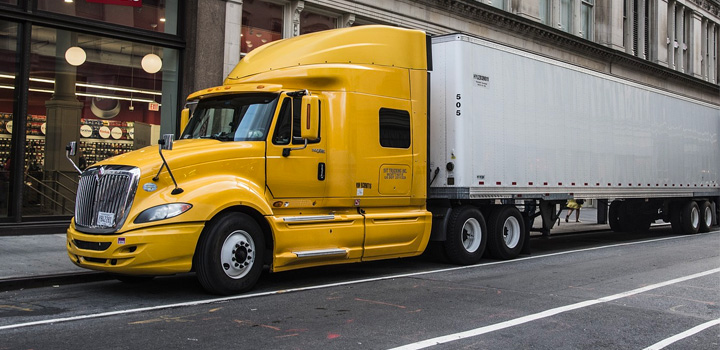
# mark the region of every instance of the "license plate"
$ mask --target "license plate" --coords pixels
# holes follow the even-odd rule
[[[114,213],[104,212],[99,212],[98,215],[97,220],[97,224],[98,226],[111,227],[115,225],[115,215]]]

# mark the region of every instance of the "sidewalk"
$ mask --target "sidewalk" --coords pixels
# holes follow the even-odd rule
[[[41,234],[35,235],[0,236],[0,287],[0,291],[10,284],[22,287],[22,283],[41,283],[50,284],[77,283],[70,280],[87,279],[91,274],[95,280],[111,278],[108,274],[84,269],[74,265],[67,256],[65,234]],[[574,213],[569,223],[564,223],[565,211],[561,212],[561,224],[552,228],[551,235],[602,230],[608,230],[610,226],[596,224],[596,209],[592,208],[581,209],[580,223],[574,223]],[[541,220],[537,218],[534,227],[541,227]],[[532,237],[540,236],[540,232],[531,232]]]

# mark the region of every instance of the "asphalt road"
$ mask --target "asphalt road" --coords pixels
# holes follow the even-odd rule
[[[645,349],[649,347],[672,349],[719,349],[720,341],[720,232],[690,236],[676,236],[667,228],[654,228],[647,234],[587,233],[533,240],[533,255],[506,262],[487,260],[476,266],[460,268],[425,258],[408,259],[308,269],[263,276],[257,289],[250,293],[229,298],[206,296],[192,275],[159,278],[145,284],[131,285],[109,281],[0,292],[0,349],[65,349],[69,347],[115,349],[161,348],[200,349],[416,349],[428,347],[434,349]]]

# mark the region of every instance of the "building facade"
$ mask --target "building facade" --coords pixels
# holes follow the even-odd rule
[[[245,54],[269,42],[322,30],[372,24],[380,24],[425,30],[430,36],[461,32],[720,106],[720,1],[714,0],[291,0],[0,0],[0,161],[0,232],[12,225],[52,220],[67,221],[74,211],[75,170],[65,158],[65,143],[78,139],[81,153],[76,159],[82,168],[102,159],[152,144],[164,133],[178,133],[178,115],[185,96],[194,91],[218,85]]]

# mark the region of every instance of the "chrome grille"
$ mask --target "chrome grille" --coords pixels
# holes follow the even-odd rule
[[[88,233],[112,233],[118,230],[124,223],[137,189],[140,173],[139,168],[123,166],[102,166],[88,169],[82,173],[77,192],[75,214],[75,227],[80,231]]]

